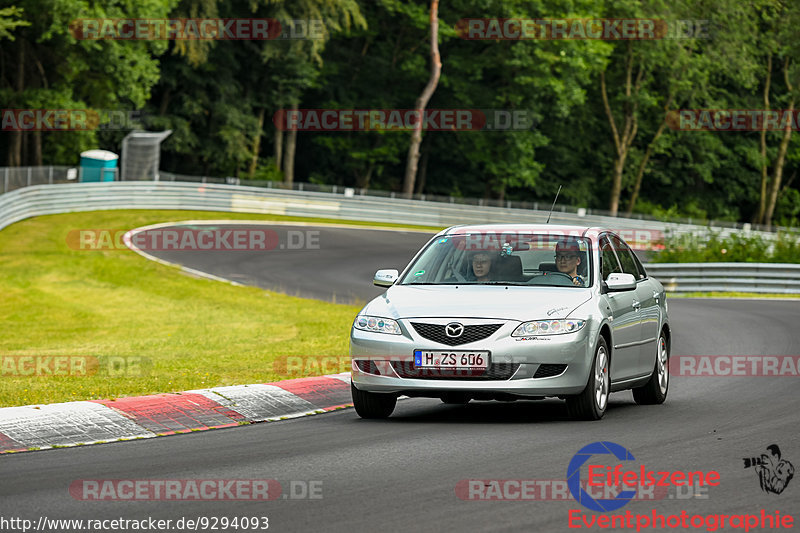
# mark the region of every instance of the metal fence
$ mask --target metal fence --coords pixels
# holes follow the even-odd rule
[[[668,292],[734,292],[800,294],[800,264],[748,263],[650,263],[646,265],[647,273],[660,281]]]
[[[67,183],[76,181],[77,175],[77,169],[74,169],[74,176],[72,180],[67,179],[71,167],[61,166],[43,166],[41,167],[0,167],[0,192],[2,194],[25,187],[42,184],[48,184]]]

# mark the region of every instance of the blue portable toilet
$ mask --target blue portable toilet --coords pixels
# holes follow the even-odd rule
[[[80,155],[81,182],[87,182],[114,181],[116,175],[119,156],[109,151],[96,149],[82,152]]]

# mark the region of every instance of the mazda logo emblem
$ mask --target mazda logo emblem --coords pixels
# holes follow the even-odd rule
[[[452,338],[459,337],[463,334],[464,330],[464,326],[462,324],[453,322],[455,323],[446,324],[445,328],[445,332],[447,336]]]

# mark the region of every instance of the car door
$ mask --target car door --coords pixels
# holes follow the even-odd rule
[[[655,289],[654,284],[647,278],[645,273],[630,247],[615,234],[611,239],[621,264],[623,272],[633,274],[637,281],[636,298],[640,306],[639,313],[641,326],[640,330],[639,361],[637,373],[642,376],[652,372],[655,363],[657,335],[660,322],[659,294]]]
[[[603,295],[607,311],[611,318],[610,323],[612,334],[611,379],[616,382],[638,376],[640,363],[639,358],[640,325],[640,318],[635,290],[615,292],[608,292]],[[608,235],[603,235],[600,239],[600,250],[602,279],[606,280],[609,274],[623,272],[621,266]]]

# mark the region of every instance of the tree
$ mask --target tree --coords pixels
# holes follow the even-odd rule
[[[726,77],[742,84],[741,89],[750,88],[755,64],[752,47],[741,53],[742,35],[754,30],[755,9],[730,0],[719,0],[710,6],[687,1],[649,3],[644,11],[636,1],[612,3],[630,18],[655,18],[665,20],[670,26],[658,28],[670,31],[661,39],[615,43],[608,69],[600,75],[599,82],[604,111],[608,121],[614,148],[609,210],[616,217],[626,185],[626,168],[631,154],[637,158],[632,190],[625,214],[631,215],[641,192],[642,183],[652,156],[667,149],[680,133],[665,135],[671,108],[681,108],[691,103],[703,107],[719,98],[715,93],[718,80]],[[675,25],[677,21],[694,21],[690,24]],[[611,93],[607,82],[613,79]]]
[[[23,25],[20,20],[15,21],[14,41],[0,49],[0,63],[4,70],[0,74],[0,97],[10,109],[139,109],[144,105],[159,74],[157,57],[166,49],[165,42],[159,41],[78,40],[70,31],[70,22],[82,18],[164,18],[174,4],[173,0],[119,1],[104,5],[89,5],[77,0],[64,0],[54,3],[48,0],[28,0],[25,13],[17,10],[14,16],[25,16]],[[12,132],[5,147],[9,165],[42,164],[46,158],[49,163],[74,163],[79,151],[95,145],[98,136],[95,131],[78,132]]]
[[[296,112],[305,92],[315,86],[323,61],[321,54],[332,35],[338,32],[347,32],[352,26],[363,27],[367,24],[356,0],[266,0],[266,4],[274,9],[272,16],[282,21],[295,20],[324,20],[323,34],[311,39],[292,40],[263,47],[262,52],[262,61],[265,68],[279,68],[282,74],[278,92],[272,92],[273,102],[282,104]],[[297,138],[297,129],[291,129],[284,140],[282,131],[276,132],[276,145],[283,145],[283,155],[276,155],[276,159],[282,162],[285,182],[290,185],[294,180],[294,169]]]
[[[416,101],[415,105],[418,121],[413,131],[408,153],[403,188],[403,193],[409,196],[413,195],[419,157],[419,149],[422,139],[423,116],[428,103],[438,84],[442,67],[438,44],[438,0],[431,0],[430,9],[430,44],[431,66],[430,78],[422,93]]]
[[[789,103],[783,110],[782,116],[787,118],[794,114],[800,83],[800,67],[795,59],[800,51],[798,43],[800,32],[797,27],[800,22],[800,7],[795,3],[778,0],[768,6],[772,11],[771,27],[774,31],[765,39],[767,46],[767,66],[764,87],[764,98],[765,110],[769,109],[771,82],[773,71],[773,56],[781,61],[781,73],[786,91],[780,101]],[[792,120],[781,121],[782,130],[777,154],[774,164],[772,177],[768,180],[766,169],[766,131],[762,130],[761,141],[762,167],[758,222],[771,226],[774,213],[782,183],[784,167],[793,131]]]

